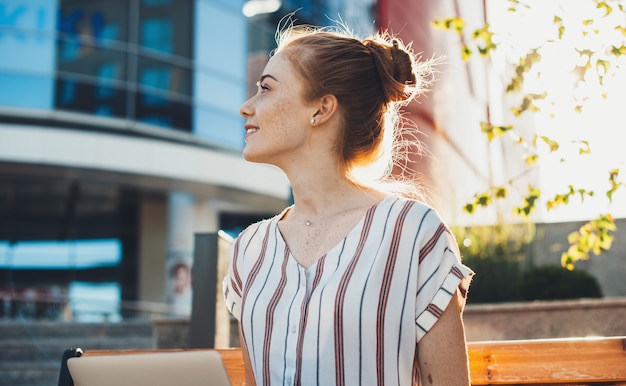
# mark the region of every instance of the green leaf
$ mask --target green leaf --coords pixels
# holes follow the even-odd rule
[[[611,50],[609,52],[614,55],[614,56],[619,57],[622,55],[626,55],[626,47],[623,43],[622,46],[618,47],[614,46],[611,46]]]
[[[607,75],[610,68],[610,62],[606,60],[600,59],[599,58],[596,62],[596,70],[598,74],[599,82],[601,85],[603,82],[603,77]]]
[[[433,20],[432,25],[435,27],[440,28],[446,30],[451,30],[457,32],[457,34],[461,35],[465,27],[465,23],[464,19],[457,17],[450,18],[446,18],[438,19]]]
[[[607,2],[603,1],[599,1],[597,4],[597,8],[599,9],[604,8],[605,12],[604,17],[608,16],[612,11],[613,10],[612,8]]]
[[[585,56],[587,56],[587,58],[591,58],[592,56],[595,52],[589,49],[580,49],[582,50],[577,49],[576,50],[581,58]]]
[[[527,166],[531,166],[537,163],[539,156],[536,154],[530,154],[525,157],[525,163]]]
[[[612,202],[612,198],[614,193],[622,186],[626,186],[626,184],[622,184],[618,179],[619,175],[619,169],[614,169],[609,172],[609,182],[611,186],[611,187],[607,192],[606,194],[610,202]]]
[[[493,38],[494,34],[490,30],[490,25],[486,23],[483,27],[478,29],[473,32],[473,38],[476,42],[477,47],[481,56],[488,56],[491,52],[497,48],[497,45],[493,42]]]
[[[489,191],[474,195],[474,201],[465,204],[463,209],[466,213],[473,214],[479,206],[481,207],[485,207],[489,206],[492,202],[492,196],[495,196],[497,198],[504,198],[507,192],[505,188],[497,187],[492,189],[493,192]]]
[[[515,213],[521,217],[527,219],[536,207],[536,202],[539,198],[541,193],[539,188],[534,187],[529,185],[528,189],[529,189],[528,195],[524,199],[524,206],[514,208]]]
[[[477,198],[476,203],[481,206],[484,207],[488,206],[491,202],[491,195],[487,192],[486,192],[477,196]]]
[[[536,94],[532,93],[524,96],[520,105],[511,108],[511,110],[515,116],[519,116],[523,113],[527,111],[531,111],[535,112],[540,111],[539,107],[533,102],[545,99],[548,94],[545,92],[541,94]]]
[[[579,155],[581,155],[590,154],[591,152],[589,141],[585,140],[574,140],[576,141],[572,141],[572,143],[579,144]]]
[[[551,210],[561,205],[566,205],[570,202],[570,198],[575,195],[579,195],[581,200],[583,203],[586,195],[590,197],[594,195],[594,191],[589,191],[585,189],[576,189],[570,184],[566,193],[557,194],[551,199],[547,201],[546,205],[548,210]]]
[[[614,220],[610,214],[601,215],[596,219],[584,224],[576,231],[569,234],[568,239],[570,246],[567,251],[562,254],[561,259],[561,264],[566,268],[572,270],[577,261],[589,259],[591,253],[598,255],[604,251],[610,249],[615,236],[611,233],[617,230]]]
[[[505,187],[497,187],[495,188],[494,189],[494,196],[499,199],[503,199],[507,197],[508,195],[508,189]]]
[[[463,45],[462,50],[462,59],[465,61],[467,61],[471,56],[473,52],[467,45]]]
[[[481,127],[481,131],[486,134],[489,142],[490,142],[496,137],[501,137],[507,132],[513,129],[513,126],[509,125],[502,125],[500,126],[491,124],[484,121],[480,123]]]
[[[563,37],[565,29],[562,18],[559,18],[561,17],[555,15],[553,19],[553,23],[557,26],[558,26],[558,37],[559,41]]]
[[[520,59],[518,64],[515,67],[515,76],[511,80],[509,84],[506,89],[507,92],[519,92],[523,83],[524,79],[524,75],[529,72],[532,67],[541,60],[541,56],[536,48],[527,53],[524,57]]]
[[[554,152],[558,150],[559,149],[559,145],[558,142],[551,139],[546,136],[540,136],[541,139],[549,146],[550,150],[550,152]]]

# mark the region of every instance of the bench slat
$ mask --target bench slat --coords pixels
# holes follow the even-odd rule
[[[472,385],[543,384],[613,382],[609,384],[626,384],[626,338],[621,337],[589,339],[560,339],[476,342],[468,344]]]

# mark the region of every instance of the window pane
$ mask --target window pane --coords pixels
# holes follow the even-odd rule
[[[128,0],[118,0],[114,1],[102,0],[92,0],[87,2],[80,0],[61,0],[58,24],[58,30],[62,39],[72,41],[79,45],[84,44],[88,46],[110,43],[112,41],[117,41],[124,42],[128,40],[128,19],[127,15],[129,9]]]
[[[140,4],[139,15],[139,43],[141,48],[188,58],[192,58],[192,40],[191,36],[192,26],[192,2],[189,0],[179,0],[175,1],[163,0],[142,0]]]
[[[189,69],[173,65],[165,61],[152,59],[140,56],[138,66],[138,82],[140,86],[151,89],[156,89],[168,92],[177,93],[189,96],[191,93],[191,73]]]
[[[56,96],[55,94],[56,105],[57,109],[89,113],[95,115],[126,118],[126,102],[127,96],[125,90],[114,86],[110,83],[102,82],[94,84],[83,82],[71,77],[62,77],[56,81]]]
[[[123,103],[111,100],[120,97],[122,93],[118,90],[122,88],[127,78],[127,46],[125,42],[128,37],[128,0],[113,2],[98,0],[87,2],[75,0],[62,0],[58,22],[59,38],[57,44],[57,68],[59,81],[56,93],[57,99],[55,104],[59,107],[105,115],[120,116],[124,110]]]
[[[167,98],[167,94],[163,93],[153,93],[145,91],[137,94],[136,101],[136,115],[135,119],[142,122],[170,128],[179,129],[185,131],[190,131],[191,125],[191,106],[186,102],[173,100]]]
[[[171,53],[173,49],[173,42],[172,24],[171,20],[159,18],[151,18],[142,20],[141,25],[141,45],[146,48]]]
[[[90,47],[82,45],[79,52],[77,46],[64,42],[60,42],[57,68],[59,72],[66,74],[75,74],[84,75],[99,79],[125,81],[126,77],[126,54],[122,52],[107,49],[100,47]]]

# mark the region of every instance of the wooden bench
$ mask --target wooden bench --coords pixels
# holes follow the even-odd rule
[[[468,347],[472,385],[591,385],[619,385],[626,386],[626,337],[605,337],[603,338],[588,338],[505,341],[479,342],[469,342]],[[215,349],[220,353],[228,375],[233,386],[244,385],[244,367],[240,349]],[[174,352],[183,350],[85,350],[82,356],[113,355],[162,352]]]

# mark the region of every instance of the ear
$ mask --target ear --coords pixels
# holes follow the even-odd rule
[[[338,112],[338,103],[337,98],[333,95],[329,94],[319,98],[315,105],[317,109],[314,114],[311,118],[314,118],[314,122],[313,125],[317,125],[325,123],[335,117]]]

